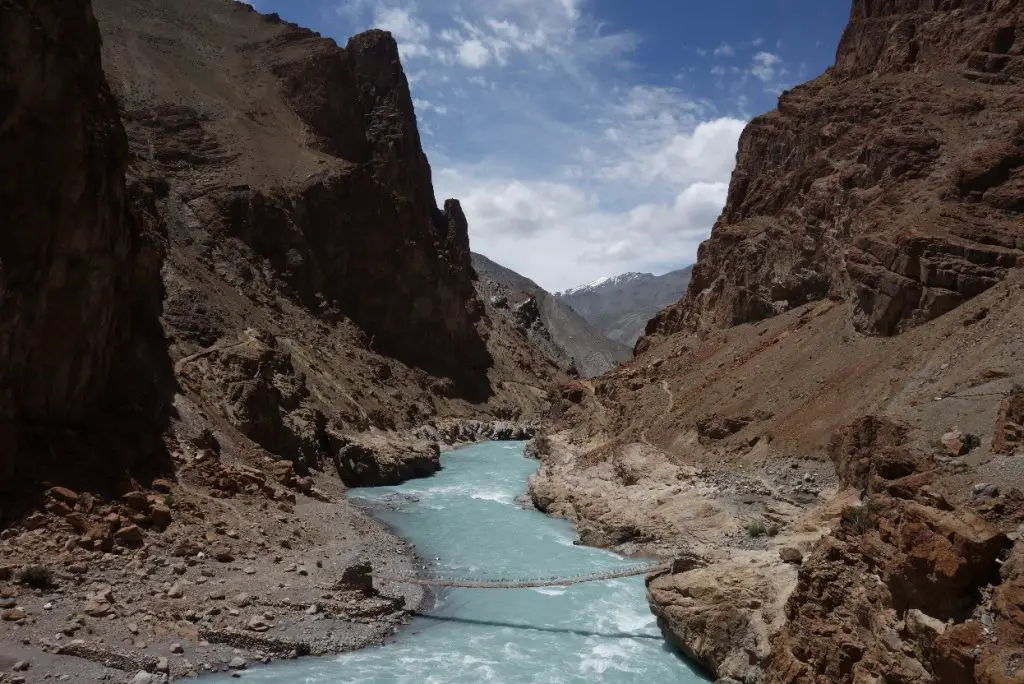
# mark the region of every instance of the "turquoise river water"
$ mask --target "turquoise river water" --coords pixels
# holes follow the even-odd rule
[[[643,576],[566,587],[531,589],[443,589],[428,610],[388,644],[332,658],[304,659],[245,672],[242,681],[269,684],[413,684],[606,682],[656,684],[664,682],[687,684],[707,681],[664,643],[646,602]],[[635,565],[635,561],[598,549],[574,545],[575,534],[568,522],[518,507],[514,499],[525,491],[527,478],[539,467],[536,461],[523,456],[523,443],[491,442],[442,454],[443,470],[432,477],[395,486],[356,490],[350,495],[372,505],[376,516],[416,546],[423,558],[436,559],[436,571],[450,576],[494,578],[589,574]]]

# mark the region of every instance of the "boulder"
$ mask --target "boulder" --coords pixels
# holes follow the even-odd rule
[[[172,513],[170,508],[162,504],[154,504],[150,511],[148,520],[150,525],[156,529],[162,531],[166,529],[172,522]]]
[[[150,499],[144,492],[138,491],[133,491],[126,494],[121,497],[122,501],[128,506],[134,510],[141,513],[148,513],[151,505]]]
[[[258,632],[264,632],[268,631],[270,627],[262,615],[255,615],[250,618],[245,626],[251,631]]]
[[[779,556],[783,562],[793,564],[801,564],[803,561],[803,553],[794,547],[784,547],[779,550]]]
[[[144,542],[144,534],[141,528],[135,525],[128,525],[117,530],[114,536],[115,542],[121,546],[128,548],[137,548],[142,546]]]
[[[76,505],[79,499],[79,495],[75,492],[65,487],[53,487],[47,491],[47,495],[52,499],[63,503],[72,508]]]
[[[24,519],[23,523],[26,529],[31,530],[35,530],[44,527],[47,520],[45,516],[37,512],[29,515]]]
[[[15,622],[23,620],[28,616],[24,609],[17,607],[14,608],[11,608],[0,611],[0,620],[8,622]]]
[[[280,484],[286,486],[290,485],[295,475],[293,462],[286,460],[279,460],[272,463],[270,468],[272,477]]]

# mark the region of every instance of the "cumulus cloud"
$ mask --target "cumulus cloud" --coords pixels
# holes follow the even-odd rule
[[[506,266],[536,279],[551,290],[560,290],[607,275],[633,270],[659,272],[693,261],[696,249],[720,211],[727,191],[727,183],[700,183],[691,185],[666,202],[647,202],[619,209],[603,206],[599,194],[582,192],[579,188],[565,183],[511,181],[501,178],[481,178],[468,171],[446,169],[437,174],[438,189],[458,188],[464,209],[471,222],[471,241],[474,248]]]
[[[392,33],[399,45],[401,57],[406,60],[427,56],[431,53],[428,46],[431,36],[431,31],[428,24],[414,15],[413,11],[408,8],[392,7],[381,7],[376,7],[373,24],[378,27]]]
[[[603,276],[631,270],[659,272],[694,261],[698,243],[706,237],[725,200],[739,136],[745,122],[725,117],[704,119],[708,104],[691,101],[674,89],[639,87],[626,91],[597,113],[582,131],[604,126],[601,137],[583,136],[567,141],[566,153],[572,163],[561,165],[557,180],[522,180],[478,166],[445,165],[434,177],[439,196],[460,196],[469,221],[473,248],[553,289],[562,289]]]
[[[419,99],[414,99],[414,106],[417,112],[423,113],[424,112],[433,112],[442,115],[449,113],[447,107],[427,100]]]
[[[761,51],[754,56],[751,73],[765,83],[774,81],[778,73],[778,68],[782,61],[781,57],[775,54]]]
[[[483,67],[490,61],[491,53],[485,45],[480,41],[476,39],[471,39],[459,44],[457,54],[459,60],[464,65],[470,68],[478,69]]]

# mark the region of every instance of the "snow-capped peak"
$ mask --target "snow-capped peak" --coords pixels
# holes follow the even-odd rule
[[[633,272],[626,273],[614,276],[603,276],[585,285],[575,287],[556,293],[559,296],[567,296],[595,290],[606,287],[619,285],[637,279],[647,277],[653,277],[652,274]]]

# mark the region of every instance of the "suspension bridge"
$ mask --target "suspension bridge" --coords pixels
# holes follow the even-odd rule
[[[418,574],[414,575],[403,575],[372,572],[373,577],[382,581],[439,587],[482,589],[517,589],[568,586],[578,584],[604,581],[647,574],[653,571],[670,568],[670,563],[659,562],[628,566],[603,572],[565,576],[522,578],[477,578],[444,576],[439,574],[431,575]]]

